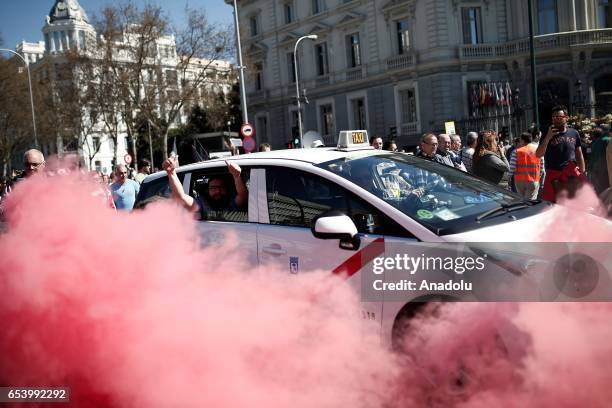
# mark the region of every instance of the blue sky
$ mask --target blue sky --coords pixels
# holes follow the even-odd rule
[[[0,32],[4,43],[3,48],[14,49],[16,44],[22,40],[33,42],[42,40],[43,36],[41,31],[46,17],[56,0],[0,0]],[[232,8],[222,0],[133,0],[138,4],[150,3],[159,5],[172,19],[178,26],[182,20],[183,13],[186,3],[192,8],[205,8],[211,21],[225,23],[233,23]],[[105,5],[116,3],[111,0],[78,0],[90,18],[97,14]]]

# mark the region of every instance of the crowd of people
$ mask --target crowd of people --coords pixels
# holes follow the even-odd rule
[[[555,203],[560,194],[572,199],[580,187],[589,182],[604,203],[612,202],[612,145],[609,125],[603,124],[593,130],[591,134],[591,142],[587,154],[583,148],[580,135],[575,129],[568,126],[568,110],[561,105],[552,109],[552,124],[543,135],[535,125],[512,140],[501,140],[499,134],[492,130],[468,133],[463,148],[461,137],[457,135],[427,133],[423,135],[415,153],[417,157],[433,161],[471,173],[492,183],[505,186],[526,199],[533,200],[540,198]],[[377,149],[397,151],[397,147],[393,139],[383,142],[382,138],[374,136],[370,140],[370,145]]]
[[[422,137],[419,145],[414,153],[417,157],[436,162],[473,174],[495,184],[504,185],[526,199],[535,200],[539,198],[554,202],[561,193],[572,199],[582,184],[590,183],[604,202],[612,202],[612,145],[609,125],[604,124],[594,129],[591,135],[591,142],[587,155],[583,150],[580,135],[576,130],[568,126],[568,113],[566,107],[558,106],[552,111],[552,124],[543,134],[534,126],[513,140],[500,140],[498,133],[492,130],[468,133],[463,147],[461,137],[457,135],[426,133]],[[113,173],[109,175],[94,171],[90,173],[100,184],[99,192],[113,209],[130,212],[133,208],[142,182],[151,172],[151,162],[141,158],[135,171],[122,164],[116,166]],[[44,154],[34,148],[24,153],[24,171],[17,179],[0,179],[0,202],[11,190],[19,179],[42,173],[53,175],[56,170],[46,169]],[[167,171],[173,193],[179,201],[192,210],[202,208],[202,204],[180,195],[182,189],[174,171],[177,165],[176,159],[172,157],[164,162],[163,169]],[[228,162],[228,170],[235,178],[237,195],[234,206],[243,207],[248,193],[245,187],[238,182],[240,178],[240,168]],[[398,152],[397,143],[392,139],[385,141],[380,137],[376,136],[370,138],[370,145],[375,149]],[[80,171],[77,157],[64,159],[67,165],[58,172]],[[212,185],[220,202],[227,198],[222,185]],[[259,151],[271,151],[271,146],[266,143],[259,146]]]
[[[146,159],[140,159],[137,170],[130,169],[124,164],[117,165],[111,174],[105,174],[100,171],[92,171],[88,172],[83,169],[77,156],[73,154],[66,155],[60,164],[52,168],[48,167],[43,153],[36,149],[30,149],[24,153],[23,164],[24,168],[22,172],[15,173],[12,177],[8,177],[0,179],[0,204],[11,192],[17,183],[36,174],[48,176],[65,175],[77,172],[81,176],[90,177],[98,183],[100,188],[91,194],[99,196],[113,209],[131,211],[134,206],[142,181],[151,173],[151,163]]]

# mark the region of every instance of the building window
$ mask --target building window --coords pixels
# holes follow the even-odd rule
[[[462,16],[463,38],[463,43],[473,45],[478,44],[483,42],[482,35],[481,8],[479,7],[468,7],[466,8],[462,8]]]
[[[403,54],[409,51],[410,47],[410,40],[409,27],[408,20],[401,20],[396,22],[398,52],[399,55]]]
[[[317,14],[321,13],[324,9],[323,0],[312,0],[312,14]]]
[[[554,33],[558,31],[557,27],[557,4],[556,0],[538,0],[537,3],[538,29],[538,35]]]
[[[259,140],[263,142],[267,142],[268,141],[267,130],[267,118],[266,116],[262,116],[257,118],[257,134],[259,138]]]
[[[334,124],[333,108],[331,104],[320,105],[320,116],[322,128],[322,135],[325,139],[327,144],[328,140],[332,140],[335,133]]]
[[[317,68],[317,73],[320,77],[329,73],[328,61],[328,57],[327,44],[324,42],[316,45],[315,48],[315,52]]]
[[[284,6],[284,12],[285,24],[289,24],[293,22],[294,22],[295,19],[293,5],[292,3],[285,3]]]
[[[295,72],[295,65],[294,54],[293,52],[289,52],[288,54],[287,52],[287,68],[288,76],[290,83],[295,83],[296,79]]]
[[[612,5],[610,0],[598,0],[598,28],[612,28]]]
[[[399,91],[400,119],[402,124],[417,122],[416,107],[416,100],[415,93],[413,89],[404,89]]]
[[[263,68],[261,63],[257,63],[256,65],[255,63],[255,90],[260,92],[263,88]]]
[[[45,33],[44,35],[45,47],[46,51],[49,52],[51,51],[51,42],[50,40],[49,33]]]
[[[361,65],[360,46],[359,33],[354,33],[346,36],[347,55],[347,59],[349,68],[356,67]]]
[[[259,30],[257,18],[258,17],[254,16],[249,19],[250,31],[250,33],[252,37],[256,36],[259,34]]]
[[[68,34],[66,31],[62,31],[61,33],[62,45],[62,50],[68,50]]]
[[[81,49],[86,50],[87,48],[86,43],[86,39],[85,32],[83,31],[79,31],[79,45]]]
[[[360,98],[351,100],[351,105],[353,121],[353,127],[351,128],[358,129],[367,129],[366,116],[365,102],[364,98]]]
[[[178,84],[178,75],[176,70],[166,70],[166,77],[167,85],[170,86],[176,87]]]
[[[99,151],[100,145],[100,137],[98,136],[92,136],[92,151],[89,153],[94,154]]]

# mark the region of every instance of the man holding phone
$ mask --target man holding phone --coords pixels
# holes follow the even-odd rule
[[[580,184],[586,180],[584,175],[585,169],[585,163],[581,147],[580,135],[576,130],[567,127],[568,115],[567,109],[562,106],[557,106],[552,109],[552,124],[536,150],[536,157],[545,157],[546,177],[542,194],[542,198],[555,203],[557,193],[564,189],[568,191],[571,198]]]

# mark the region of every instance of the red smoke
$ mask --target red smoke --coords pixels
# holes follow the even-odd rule
[[[96,187],[70,177],[35,178],[19,184],[8,201],[9,231],[0,237],[0,385],[71,386],[72,406],[163,407],[216,406],[294,407],[497,406],[606,406],[611,399],[612,355],[610,316],[612,311],[608,304],[447,304],[421,314],[411,325],[404,343],[406,354],[400,357],[381,345],[377,326],[358,320],[359,299],[345,282],[327,272],[293,275],[275,270],[257,270],[240,263],[240,256],[231,245],[200,250],[193,219],[173,204],[155,203],[145,210],[129,214],[114,212],[90,192]]]
[[[612,242],[612,221],[606,219],[607,211],[597,196],[593,188],[588,184],[578,190],[575,198],[560,197],[558,206],[552,210],[557,215],[550,218],[550,223],[534,225],[534,233],[539,237],[536,241],[547,242]]]
[[[99,405],[144,407],[193,406],[378,406],[385,396],[371,391],[390,381],[393,371],[393,356],[381,347],[376,327],[364,328],[365,323],[358,319],[358,298],[344,281],[329,274],[308,274],[295,276],[273,270],[249,272],[229,246],[200,251],[193,221],[185,211],[171,204],[155,204],[144,212],[120,213],[109,210],[90,193],[92,186],[79,184],[71,177],[29,180],[16,188],[9,202],[9,232],[0,238],[0,317],[4,329],[0,337],[0,383],[14,385],[69,385],[75,406]]]

